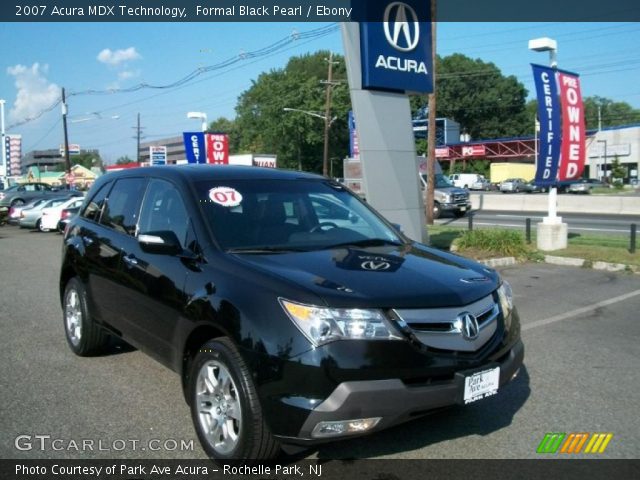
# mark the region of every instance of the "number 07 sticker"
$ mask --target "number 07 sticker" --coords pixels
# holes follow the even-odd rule
[[[209,190],[209,197],[213,202],[222,206],[229,207],[233,207],[237,206],[241,203],[243,198],[241,194],[236,190],[232,188],[228,187],[216,187]]]

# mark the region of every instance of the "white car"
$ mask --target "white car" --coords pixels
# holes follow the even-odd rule
[[[61,217],[62,209],[79,207],[83,203],[84,199],[83,197],[74,197],[57,206],[44,208],[42,211],[42,215],[40,225],[40,230],[43,231],[56,230],[59,221]]]

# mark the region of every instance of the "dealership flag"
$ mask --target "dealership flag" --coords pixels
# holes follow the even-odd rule
[[[205,146],[204,133],[200,132],[184,132],[183,136],[186,154],[188,163],[206,163],[206,157]]]
[[[556,81],[556,71],[549,67],[532,64],[535,85],[537,94],[538,106],[538,116],[540,124],[539,145],[535,182],[538,186],[552,185],[556,183],[561,145],[561,132],[560,109],[558,98],[558,89]]]
[[[229,156],[228,137],[226,134],[218,133],[207,133],[206,135],[207,163],[216,164],[229,164]]]
[[[562,143],[559,176],[560,181],[570,180],[580,178],[583,172],[586,154],[584,110],[581,94],[579,76],[575,74],[566,72],[558,72],[558,82],[560,93],[560,100],[562,111]]]

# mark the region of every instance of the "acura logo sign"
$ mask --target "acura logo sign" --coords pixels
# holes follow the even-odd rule
[[[466,340],[470,341],[476,339],[479,334],[479,326],[476,317],[472,314],[468,312],[463,312],[458,315],[456,321],[456,326],[459,326],[462,336]]]
[[[414,9],[405,3],[399,2],[393,2],[386,7],[384,14],[384,31],[387,41],[397,50],[404,52],[408,52],[414,50],[419,43],[420,31],[418,17]]]

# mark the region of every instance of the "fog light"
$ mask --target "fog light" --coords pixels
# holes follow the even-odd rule
[[[373,417],[375,418],[357,419],[338,421],[319,422],[313,429],[311,436],[315,438],[331,437],[338,436],[361,433],[369,430],[375,427],[381,419],[381,417]]]

